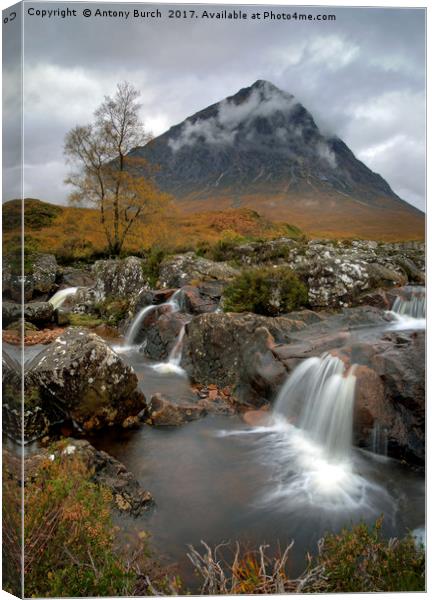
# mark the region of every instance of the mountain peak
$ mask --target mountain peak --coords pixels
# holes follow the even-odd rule
[[[351,230],[348,222],[357,219],[366,221],[374,211],[401,211],[415,219],[414,210],[398,198],[384,179],[373,172],[357,159],[341,139],[324,135],[317,126],[312,116],[294,96],[263,79],[259,79],[250,86],[192,115],[143,147],[134,149],[135,154],[160,167],[156,179],[162,189],[172,194],[180,201],[197,208],[228,206],[250,206],[268,216],[291,220],[302,226],[306,219],[321,226],[326,221],[328,229]]]
[[[257,79],[250,87],[253,89],[271,89],[279,91],[277,92],[282,92],[282,90],[269,81],[261,79]]]
[[[267,103],[275,99],[281,101],[285,100],[290,106],[295,97],[282,90],[269,81],[260,79],[251,84],[251,86],[240,89],[236,94],[225,99],[221,102],[233,102],[236,104],[242,103],[252,97],[256,100],[254,101]]]

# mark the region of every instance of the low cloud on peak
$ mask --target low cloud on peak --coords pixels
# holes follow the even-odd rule
[[[169,141],[169,145],[173,151],[177,151],[184,146],[193,144],[199,140],[203,141],[208,144],[229,144],[233,143],[240,127],[247,128],[253,120],[259,117],[267,118],[278,112],[288,115],[292,109],[297,103],[293,96],[284,92],[268,82],[260,80],[248,88],[246,96],[241,96],[243,90],[234,96],[223,100],[218,104],[216,116],[199,116],[195,119],[187,119],[183,125],[179,136]]]

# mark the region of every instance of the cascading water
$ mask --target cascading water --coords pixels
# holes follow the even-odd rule
[[[172,313],[179,312],[181,308],[178,299],[181,291],[179,288],[171,297],[168,301],[162,304],[147,306],[140,310],[130,325],[125,337],[125,344],[122,346],[116,346],[115,350],[120,353],[124,353],[136,349],[137,341],[137,337],[141,329],[144,319],[151,313],[164,307],[169,307]],[[180,365],[182,353],[183,339],[185,332],[185,325],[181,329],[167,360],[164,362],[150,365],[153,370],[162,374],[167,374],[172,373],[183,376],[187,375]]]
[[[133,320],[126,333],[125,340],[125,346],[129,347],[133,346],[137,334],[140,328],[141,324],[144,319],[149,313],[154,311],[159,306],[155,305],[152,305],[142,308]]]
[[[330,460],[345,459],[351,451],[353,408],[355,387],[355,376],[351,367],[345,374],[345,364],[338,358],[325,353],[324,357],[307,359],[296,369],[284,385],[277,398],[274,412],[275,416],[282,415],[290,421],[294,420],[298,428],[306,433],[312,442],[320,445]]]
[[[405,299],[401,296],[397,297],[393,304],[392,311],[400,315],[404,315],[418,319],[425,319],[425,299],[424,288],[416,288],[412,290],[412,294],[409,299]]]
[[[154,370],[160,373],[175,373],[182,376],[187,376],[185,371],[180,365],[182,356],[183,342],[185,331],[185,325],[183,325],[178,336],[174,345],[170,353],[166,362],[158,363],[152,366]]]
[[[56,309],[61,307],[66,300],[70,297],[76,294],[78,287],[70,287],[58,291],[49,299],[49,303]]]
[[[179,366],[181,361],[182,356],[183,340],[185,332],[185,326],[183,325],[176,341],[176,342],[171,351],[168,358],[168,362],[174,365]]]
[[[378,423],[375,422],[370,434],[370,448],[373,453],[379,455],[383,456],[387,456],[388,452],[388,437],[387,428],[383,427]]]
[[[399,295],[395,300],[390,313],[396,321],[391,327],[393,329],[424,329],[426,325],[425,314],[426,305],[425,298],[425,289],[422,287],[413,287],[410,291],[410,295],[407,299]]]
[[[145,307],[136,315],[128,329],[125,338],[125,343],[126,347],[132,347],[136,342],[136,338],[139,331],[142,323],[145,317],[150,313],[164,306],[171,307],[171,312],[178,312],[180,309],[177,299],[180,290],[177,290],[171,297],[168,302],[158,305],[150,305]]]
[[[328,511],[356,511],[360,508],[366,513],[375,513],[377,505],[390,514],[393,509],[392,502],[386,491],[359,474],[357,464],[360,459],[358,455],[353,453],[352,444],[353,412],[356,380],[354,367],[347,369],[340,359],[329,354],[323,356],[306,359],[292,371],[278,394],[269,425],[240,430],[235,432],[223,432],[219,435],[256,435],[256,456],[271,472],[272,487],[264,493],[259,502],[284,511],[298,509],[303,506],[317,506]]]

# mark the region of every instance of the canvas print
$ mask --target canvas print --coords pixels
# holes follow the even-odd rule
[[[3,589],[19,597],[87,597],[425,591],[425,8],[68,2],[25,2],[3,9]]]

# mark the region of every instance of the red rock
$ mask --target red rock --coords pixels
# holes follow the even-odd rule
[[[251,410],[242,414],[242,418],[244,422],[251,426],[255,426],[264,425],[268,424],[270,420],[270,415],[268,414],[268,410]]]
[[[215,389],[210,389],[208,396],[209,400],[215,400],[218,396],[218,392],[217,388]]]

